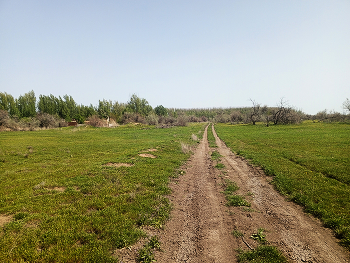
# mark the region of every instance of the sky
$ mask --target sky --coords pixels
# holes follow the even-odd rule
[[[5,92],[17,98],[33,89],[36,95],[72,96],[78,104],[95,105],[103,99],[127,103],[133,93],[146,99],[153,108],[159,105],[170,108],[184,108],[243,107],[252,105],[251,100],[266,106],[276,106],[282,98],[291,106],[308,114],[314,114],[323,110],[343,112],[342,104],[350,95],[350,0],[227,0],[139,0],[115,1],[67,0],[0,0],[0,92]]]

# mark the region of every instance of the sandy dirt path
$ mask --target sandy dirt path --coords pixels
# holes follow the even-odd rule
[[[228,215],[224,197],[220,192],[221,190],[219,186],[220,178],[213,173],[212,163],[210,158],[207,137],[207,128],[206,128],[201,142],[197,148],[184,169],[186,173],[173,183],[171,187],[173,192],[170,198],[174,206],[171,216],[171,220],[166,224],[165,231],[161,236],[162,248],[165,252],[157,253],[156,258],[158,262],[231,262],[234,258],[234,239],[230,232],[232,221]]]
[[[171,217],[163,232],[159,233],[163,251],[156,253],[157,262],[236,262],[236,249],[241,248],[245,250],[249,250],[248,246],[255,248],[258,243],[249,237],[260,228],[265,228],[266,237],[270,244],[278,247],[291,262],[332,262],[336,263],[349,262],[349,252],[337,244],[337,240],[329,229],[325,229],[318,220],[304,213],[301,207],[287,200],[277,192],[269,182],[273,178],[265,176],[262,170],[251,166],[244,160],[233,154],[217,136],[213,127],[212,128],[218,146],[216,150],[222,155],[221,161],[226,167],[221,171],[213,167],[213,162],[210,157],[212,149],[208,148],[207,133],[206,129],[201,142],[184,168],[186,173],[171,183],[172,193],[170,199],[174,206]],[[225,206],[226,201],[222,192],[224,190],[222,184],[226,178],[235,182],[240,188],[237,193],[245,196],[252,205],[249,209],[240,207],[229,207]],[[244,233],[244,238],[234,238],[231,234],[232,230],[238,230]]]

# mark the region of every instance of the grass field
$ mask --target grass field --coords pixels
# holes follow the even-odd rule
[[[267,127],[263,125],[238,125],[216,124],[215,128],[218,135],[235,153],[251,160],[253,164],[261,166],[268,175],[274,175],[273,183],[279,191],[286,195],[292,200],[304,206],[306,211],[320,218],[326,226],[332,228],[341,240],[342,244],[350,248],[350,131],[350,124],[306,123],[298,125],[274,126]]]
[[[191,133],[202,138],[204,124],[198,124],[185,127],[175,127],[167,129],[156,129],[150,126],[121,126],[113,129],[105,128],[71,128],[26,132],[4,132],[0,134],[0,262],[119,262],[114,253],[116,249],[129,246],[145,235],[141,226],[148,225],[160,228],[169,215],[170,205],[165,195],[169,194],[168,182],[170,177],[177,176],[179,167],[190,156],[182,152],[180,143],[191,144],[197,143],[191,139]],[[140,153],[152,155],[157,158],[141,157]],[[112,165],[125,165],[118,168]]]

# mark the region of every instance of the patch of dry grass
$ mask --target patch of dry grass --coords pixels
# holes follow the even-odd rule
[[[190,152],[191,150],[191,146],[182,142],[181,141],[181,146],[182,152],[186,154]]]

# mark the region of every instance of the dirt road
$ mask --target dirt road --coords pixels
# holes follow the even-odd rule
[[[269,183],[272,177],[267,177],[260,169],[252,167],[245,161],[233,154],[217,136],[213,127],[213,131],[218,146],[217,151],[222,155],[221,161],[226,167],[221,171],[213,167],[213,162],[210,157],[212,149],[208,148],[207,133],[206,129],[201,142],[184,168],[186,172],[171,184],[172,194],[170,198],[174,208],[171,214],[171,219],[160,234],[163,252],[156,252],[156,258],[158,262],[236,262],[236,249],[241,248],[245,250],[256,247],[258,243],[249,237],[260,228],[266,229],[266,237],[270,244],[278,247],[291,262],[333,262],[338,263],[349,262],[349,253],[343,248],[338,245],[330,230],[323,228],[319,221],[304,213],[301,208],[278,194]],[[245,196],[253,204],[249,209],[240,207],[226,207],[222,184],[226,178],[236,182],[239,187],[238,193]],[[232,230],[238,230],[244,233],[244,239],[236,238],[231,235]]]

